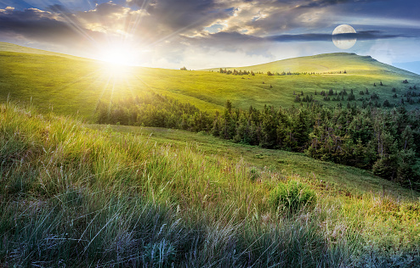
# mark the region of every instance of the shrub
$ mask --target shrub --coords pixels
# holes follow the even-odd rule
[[[256,181],[259,177],[260,179],[260,175],[261,175],[257,168],[253,167],[249,169],[249,177],[251,181]]]
[[[293,181],[289,181],[287,184],[281,183],[275,188],[270,192],[269,203],[276,208],[280,207],[285,210],[287,210],[294,213],[306,207],[313,207],[316,203],[316,193],[305,184],[299,182]]]

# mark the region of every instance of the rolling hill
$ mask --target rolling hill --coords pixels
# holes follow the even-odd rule
[[[352,74],[382,74],[386,73],[391,75],[412,77],[416,77],[416,74],[380,62],[369,56],[359,56],[353,53],[331,53],[305,57],[300,57],[276,61],[268,63],[256,65],[240,67],[230,67],[225,69],[230,70],[244,70],[267,73],[269,71],[273,73],[291,72],[292,73],[317,73],[324,74],[341,72],[345,71]],[[214,69],[206,69],[212,71],[217,71],[221,68],[216,68]],[[223,70],[226,67],[222,67]]]
[[[90,60],[88,59],[79,57],[61,53],[53,52],[50,51],[33,48],[18,45],[10,43],[4,42],[0,42],[0,52],[14,52],[19,53],[36,54],[54,56],[64,57],[77,60]]]
[[[25,102],[30,102],[45,111],[53,110],[59,114],[77,114],[88,120],[93,120],[98,101],[109,102],[116,99],[133,97],[149,92],[160,93],[194,105],[201,109],[212,112],[223,109],[227,100],[232,101],[234,107],[248,109],[251,105],[259,109],[266,105],[290,107],[295,104],[296,94],[312,95],[315,101],[324,102],[320,93],[331,89],[335,92],[353,89],[361,105],[362,99],[369,100],[368,96],[358,96],[358,92],[368,90],[377,94],[381,104],[386,98],[392,104],[398,104],[406,92],[415,85],[420,86],[420,76],[379,62],[371,58],[346,53],[328,54],[284,60],[266,64],[239,68],[250,71],[266,73],[253,75],[230,75],[216,72],[215,70],[189,71],[136,67],[109,66],[103,62],[78,58],[56,53],[49,53],[0,42],[0,100],[10,99]],[[282,72],[287,70],[296,74],[268,76],[266,72]],[[417,107],[418,98],[414,98],[416,104],[407,106],[407,110]],[[326,105],[336,105],[337,102],[325,102]],[[408,84],[403,84],[402,80],[408,80]],[[398,98],[393,98],[395,93]],[[378,86],[382,82],[384,86]]]
[[[317,69],[316,64],[326,65],[325,56],[335,63],[327,67],[333,70],[351,66],[346,73],[283,75],[230,75],[210,71],[185,71],[132,67],[108,66],[96,61],[34,51],[8,44],[0,44],[0,182],[0,266],[68,266],[129,267],[133,266],[162,267],[249,267],[416,267],[420,265],[420,212],[419,193],[373,175],[368,171],[313,159],[301,154],[232,143],[206,134],[171,129],[85,124],[86,119],[93,120],[96,103],[144,94],[150,91],[165,94],[210,111],[222,109],[226,99],[231,99],[236,107],[246,108],[250,105],[260,108],[265,104],[292,106],[294,90],[310,94],[316,90],[366,89],[379,94],[382,99],[393,93],[401,94],[420,81],[418,76],[384,65],[366,57],[346,54],[332,54],[296,59],[301,62],[314,62],[308,69]],[[36,108],[13,103],[31,101]],[[311,196],[311,203],[301,201],[302,194]],[[289,204],[298,204],[300,209],[290,210]],[[350,63],[338,65],[346,58]],[[85,120],[74,119],[76,113]],[[278,192],[285,186],[288,193]],[[332,106],[336,102],[324,102]]]

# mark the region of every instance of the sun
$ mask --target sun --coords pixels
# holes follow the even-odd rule
[[[121,78],[127,76],[132,67],[136,65],[137,56],[138,56],[132,46],[121,44],[114,44],[112,45],[103,46],[100,48],[98,48],[98,52],[96,57],[101,63],[101,69],[107,76],[116,78],[117,77]]]
[[[106,63],[120,65],[126,65],[126,66],[134,64],[133,59],[133,55],[132,50],[131,50],[126,47],[120,46],[116,46],[112,47],[109,47],[102,49],[99,59],[105,62]]]

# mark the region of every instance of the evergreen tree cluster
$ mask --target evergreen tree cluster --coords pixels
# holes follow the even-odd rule
[[[305,107],[285,109],[275,109],[271,106],[266,106],[260,111],[251,107],[248,111],[233,109],[229,103],[223,114],[216,117],[211,131],[213,135],[250,145],[257,145],[267,148],[304,152],[314,158],[371,170],[376,174],[384,178],[412,187],[419,188],[420,178],[417,168],[417,158],[420,154],[420,115],[419,111],[407,112],[404,107],[393,109],[379,109],[369,107],[362,109],[350,106],[346,109],[338,107],[333,109],[315,105]]]
[[[224,69],[220,68],[219,71],[219,73],[229,74],[238,75],[250,75],[254,76],[256,74],[252,71],[240,70],[239,71],[235,69],[233,71],[231,70],[227,70],[226,68]]]
[[[141,126],[171,128],[188,130],[193,131],[209,131],[209,126],[211,126],[212,118],[208,113],[201,111],[193,105],[186,103],[182,103],[172,98],[158,94],[152,93],[148,94],[144,94],[140,97],[123,99],[109,103],[99,102],[96,111],[98,124],[115,124]]]
[[[151,126],[184,129],[192,131],[206,131],[217,137],[240,143],[260,146],[264,148],[279,149],[304,153],[314,158],[370,170],[377,175],[413,188],[420,189],[420,173],[417,168],[417,160],[420,155],[420,112],[416,110],[409,113],[403,106],[391,109],[382,109],[368,106],[364,108],[348,104],[346,109],[340,105],[334,108],[330,108],[314,103],[286,109],[282,108],[276,109],[272,106],[265,106],[261,111],[251,107],[247,110],[234,109],[232,103],[228,100],[223,112],[212,115],[201,111],[193,105],[181,103],[170,98],[156,94],[124,100],[108,105],[101,103],[98,107],[98,122],[103,123]]]

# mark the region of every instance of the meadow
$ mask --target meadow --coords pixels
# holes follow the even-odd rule
[[[202,110],[210,112],[222,111],[227,100],[231,101],[236,108],[247,109],[251,106],[261,110],[265,105],[277,107],[291,107],[295,104],[296,95],[312,96],[317,101],[329,106],[338,105],[335,101],[324,102],[320,93],[332,89],[335,93],[345,89],[349,92],[353,88],[357,99],[371,97],[359,95],[360,90],[378,94],[380,105],[387,99],[393,105],[398,105],[408,92],[410,87],[420,86],[420,76],[378,62],[371,58],[350,54],[340,53],[293,59],[252,67],[264,73],[252,75],[230,75],[211,70],[186,71],[153,68],[112,66],[96,61],[44,52],[34,53],[34,49],[26,51],[25,48],[0,42],[0,100],[4,101],[8,98],[26,103],[32,102],[43,111],[53,111],[60,115],[76,114],[91,122],[95,122],[95,109],[100,101],[108,103],[124,98],[140,96],[146,92],[152,92],[174,98],[186,103],[190,103]],[[300,73],[296,75],[278,75],[268,76],[266,72],[279,73],[290,70]],[[407,105],[408,110],[414,109],[417,105]],[[347,105],[347,98],[341,104]],[[408,79],[408,84],[401,83]],[[395,93],[399,98],[392,98]],[[362,101],[354,101],[361,105]],[[416,96],[415,103],[419,102]]]
[[[403,95],[420,82],[419,76],[377,62],[370,58],[347,54],[316,56],[258,66],[254,75],[230,75],[213,70],[187,71],[135,67],[120,69],[95,61],[0,43],[0,236],[0,266],[13,267],[312,267],[420,267],[420,193],[374,175],[369,171],[313,159],[303,154],[262,148],[216,138],[204,131],[196,133],[182,130],[150,127],[97,124],[97,106],[152,93],[157,93],[191,104],[211,114],[223,111],[228,99],[239,109],[248,109],[250,105],[260,110],[266,105],[290,107],[297,105],[294,94],[349,89],[375,91],[383,101],[394,94]],[[297,74],[268,76],[267,72],[282,72],[288,66]],[[323,96],[315,95],[317,100],[327,106],[336,106],[337,102],[322,101]],[[406,104],[407,110],[414,110],[419,104]],[[343,58],[347,59],[347,66],[342,66]],[[394,105],[399,101],[389,99]]]
[[[0,109],[1,175],[0,261],[3,265],[26,266],[100,266],[138,266],[161,267],[173,266],[236,267],[252,266],[323,267],[414,267],[420,265],[420,208],[419,195],[390,182],[383,189],[381,180],[364,171],[309,159],[302,155],[252,147],[235,145],[200,134],[160,129],[84,125],[81,121],[51,114],[40,114],[30,107],[24,108],[5,102]],[[270,202],[272,194],[279,185],[293,185],[289,182],[297,182],[316,194],[315,204],[300,207],[297,211],[287,210],[287,204],[274,205]]]

